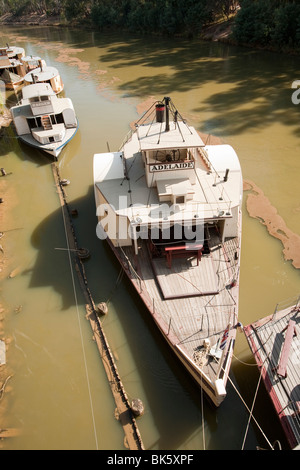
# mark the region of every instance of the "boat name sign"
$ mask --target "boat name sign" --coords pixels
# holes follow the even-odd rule
[[[194,164],[193,160],[188,162],[172,163],[154,164],[150,164],[149,167],[149,171],[152,172],[176,170],[192,169],[194,168]]]

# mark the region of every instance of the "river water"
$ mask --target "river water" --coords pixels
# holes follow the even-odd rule
[[[255,182],[282,217],[289,230],[300,235],[300,193],[298,177],[300,169],[300,107],[292,103],[292,82],[300,78],[299,60],[295,57],[207,42],[116,35],[65,28],[37,27],[1,27],[0,43],[23,46],[27,54],[38,55],[59,69],[65,85],[64,94],[72,99],[79,119],[80,130],[61,155],[59,162],[61,177],[72,181],[66,191],[70,207],[79,211],[74,221],[79,244],[91,251],[91,257],[85,264],[89,285],[96,303],[109,300],[109,314],[102,322],[129,399],[139,397],[145,405],[145,414],[137,421],[145,448],[151,450],[254,449],[258,446],[266,448],[277,439],[286,446],[277,418],[261,383],[253,412],[259,426],[251,422],[248,430],[249,414],[242,400],[251,408],[260,377],[243,334],[238,334],[232,367],[227,399],[217,411],[205,401],[202,408],[201,394],[170,352],[147,315],[146,310],[125,278],[118,282],[120,269],[105,243],[97,240],[92,170],[93,154],[118,149],[132,122],[139,117],[138,107],[152,96],[157,100],[169,95],[179,110],[199,131],[216,136],[234,147],[240,159],[244,179]],[[6,232],[6,248],[12,260],[13,277],[7,276],[1,286],[2,300],[9,312],[6,322],[6,334],[11,338],[8,360],[14,376],[10,381],[10,403],[5,426],[20,429],[20,436],[2,442],[5,449],[78,449],[121,450],[125,448],[123,430],[114,415],[115,405],[89,324],[85,317],[84,301],[75,280],[73,286],[60,207],[48,158],[18,142],[13,126],[3,131],[0,143],[1,167],[12,173],[7,180],[14,190],[16,204],[12,210],[9,225],[0,229]],[[272,313],[277,303],[299,294],[299,270],[284,258],[282,243],[269,234],[265,226],[247,214],[245,190],[240,289],[240,321],[245,325]],[[7,95],[7,107],[17,102],[13,93]]]

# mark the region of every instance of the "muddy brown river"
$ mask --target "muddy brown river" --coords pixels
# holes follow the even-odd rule
[[[265,437],[272,443],[278,440],[286,446],[276,415],[262,384],[255,402],[254,414],[259,426],[250,421],[244,402],[251,408],[260,377],[243,334],[238,333],[227,398],[220,408],[215,410],[206,402],[202,403],[200,391],[173,356],[148,317],[147,312],[125,278],[119,279],[120,269],[105,243],[96,238],[96,216],[93,189],[93,154],[118,149],[133,122],[149,100],[170,96],[178,109],[199,132],[216,137],[233,146],[239,156],[245,181],[239,315],[244,326],[273,312],[277,303],[300,294],[299,272],[300,200],[300,106],[292,102],[292,82],[300,78],[299,60],[295,57],[214,43],[176,39],[144,38],[64,28],[4,26],[0,32],[0,45],[17,45],[25,48],[26,53],[44,58],[48,64],[58,68],[65,84],[64,95],[72,99],[79,121],[79,131],[59,157],[60,174],[71,182],[66,191],[70,207],[79,213],[74,222],[79,243],[90,250],[91,256],[85,265],[90,288],[95,302],[109,301],[109,313],[102,322],[128,397],[143,400],[145,414],[137,421],[145,448],[151,450],[256,449],[269,447]],[[11,212],[8,226],[0,227],[6,234],[6,246],[13,264],[1,285],[1,301],[7,309],[6,333],[11,339],[7,358],[14,373],[10,383],[9,407],[4,425],[19,430],[19,435],[1,442],[4,449],[55,449],[124,450],[124,433],[115,415],[115,405],[85,311],[84,300],[76,280],[71,277],[61,210],[48,157],[21,144],[12,126],[3,130],[0,139],[0,166],[12,173],[7,181],[14,189],[15,204]],[[6,107],[12,106],[18,99],[12,92],[6,95]]]

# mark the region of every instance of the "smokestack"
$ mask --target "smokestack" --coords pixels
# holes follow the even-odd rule
[[[229,169],[226,169],[225,175],[224,178],[224,182],[227,182],[228,179]]]
[[[165,107],[163,103],[158,103],[156,106],[156,122],[162,123],[163,121],[164,123],[164,115]]]

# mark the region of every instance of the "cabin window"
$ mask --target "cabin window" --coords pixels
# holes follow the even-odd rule
[[[56,115],[56,120],[57,124],[64,124],[64,121],[62,113]]]
[[[27,119],[27,122],[30,130],[31,129],[36,128],[36,121],[33,117],[33,119]]]
[[[185,196],[176,196],[178,197],[174,197],[174,204],[184,204],[185,202]]]
[[[33,129],[39,127],[43,126],[42,125],[41,122],[41,118],[39,117],[35,118],[31,118],[27,119],[27,124],[28,122],[29,129]]]

